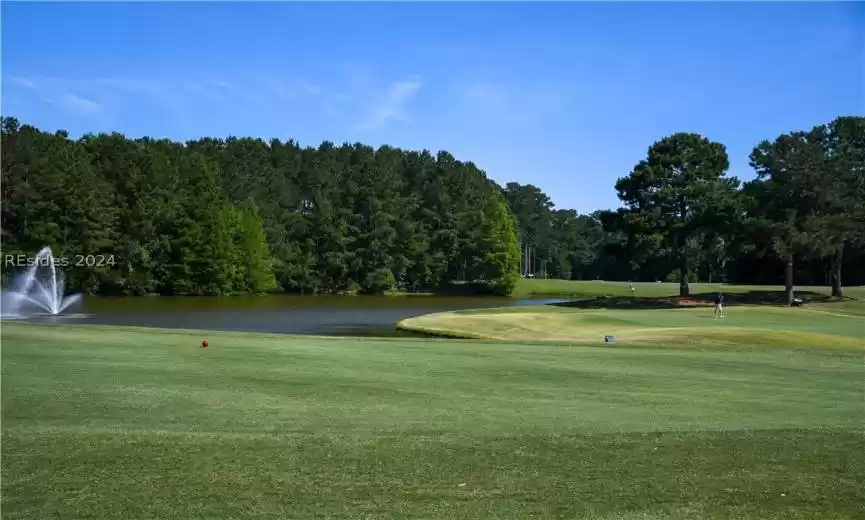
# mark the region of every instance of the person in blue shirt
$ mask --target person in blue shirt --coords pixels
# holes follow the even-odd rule
[[[714,319],[719,317],[724,318],[723,310],[724,296],[720,293],[718,293],[715,298],[715,302]]]

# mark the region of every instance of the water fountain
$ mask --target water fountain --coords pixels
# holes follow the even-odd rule
[[[10,291],[3,291],[0,305],[3,318],[21,318],[33,313],[44,315],[58,316],[72,305],[81,300],[81,294],[64,296],[65,282],[60,266],[55,260],[50,247],[46,247],[38,252],[25,272],[15,278]]]

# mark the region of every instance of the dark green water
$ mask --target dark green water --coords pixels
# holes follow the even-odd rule
[[[550,303],[548,299],[521,300],[510,298],[483,297],[385,296],[279,296],[206,298],[202,297],[159,297],[85,298],[81,304],[67,310],[66,316],[58,318],[30,317],[31,321],[62,323],[96,324],[234,331],[326,335],[379,336],[410,335],[396,330],[395,324],[402,319],[430,313],[466,309],[539,304]]]

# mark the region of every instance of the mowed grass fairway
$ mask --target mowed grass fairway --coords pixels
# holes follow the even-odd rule
[[[523,279],[519,279],[512,296],[519,297],[542,296],[557,296],[577,298],[605,296],[670,297],[679,295],[679,283],[661,283],[639,282],[633,283],[635,292],[630,291],[628,282],[595,280]],[[706,296],[721,292],[734,299],[738,296],[758,296],[762,294],[773,293],[780,295],[784,290],[784,286],[767,286],[712,283],[690,283],[691,294]],[[795,286],[797,294],[822,295],[829,296],[830,290],[829,286]],[[844,287],[846,296],[861,300],[865,298],[865,286]]]
[[[732,306],[724,309],[725,317],[714,319],[714,307],[651,309],[583,309],[564,306],[537,306],[471,310],[437,313],[404,320],[398,326],[403,329],[456,337],[529,341],[556,341],[599,344],[608,335],[614,336],[616,342],[625,344],[682,345],[774,346],[815,348],[822,347],[865,349],[865,313],[860,315],[859,300],[802,308],[792,308],[769,306]]]
[[[640,519],[682,518],[815,519],[865,518],[865,362],[861,348],[827,348],[562,345],[450,340],[325,338],[70,326],[40,326],[12,323],[2,328],[2,509],[4,518],[108,519],[285,518],[561,518]],[[204,336],[212,347],[198,348]]]

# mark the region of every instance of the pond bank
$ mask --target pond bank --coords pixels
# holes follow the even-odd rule
[[[31,316],[26,321],[50,324],[79,324],[136,326],[140,327],[321,335],[399,337],[418,336],[418,333],[400,330],[395,326],[398,322],[407,318],[442,312],[483,308],[514,307],[550,303],[549,299],[521,299],[501,297],[450,297],[428,296],[423,297],[337,296],[299,296],[272,295],[256,297],[123,297],[111,298],[89,297],[60,317],[44,316]]]

